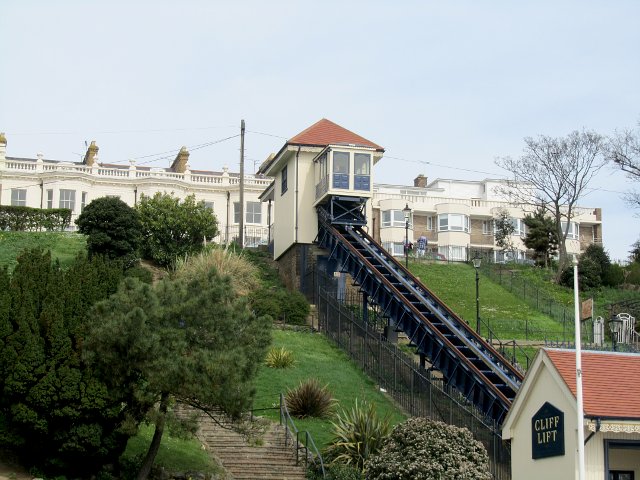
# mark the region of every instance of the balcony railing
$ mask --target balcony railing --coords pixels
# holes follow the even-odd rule
[[[162,168],[138,169],[135,164],[121,167],[113,166],[102,166],[98,165],[90,166],[79,164],[62,162],[56,163],[39,160],[35,161],[27,160],[8,159],[4,162],[0,162],[0,170],[10,173],[28,173],[32,174],[49,173],[61,173],[80,174],[100,178],[129,178],[133,179],[156,178],[162,178],[196,184],[223,185],[236,185],[240,183],[240,178],[225,171],[221,173],[217,172],[204,172],[192,173],[188,171],[183,173],[173,172]],[[245,186],[267,188],[273,179],[249,174],[244,177]]]

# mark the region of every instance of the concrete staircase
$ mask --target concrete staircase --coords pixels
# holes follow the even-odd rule
[[[306,471],[303,458],[304,452],[301,452],[299,465],[296,465],[295,452],[290,439],[288,447],[285,443],[285,435],[284,428],[266,419],[259,419],[241,424],[231,424],[229,420],[222,416],[215,416],[219,423],[204,414],[199,416],[199,429],[197,435],[199,439],[212,456],[223,466],[231,478],[237,480],[304,480]],[[239,433],[229,427],[233,425],[237,431],[238,426],[244,433]]]

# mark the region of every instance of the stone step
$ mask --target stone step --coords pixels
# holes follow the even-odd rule
[[[284,431],[279,425],[260,419],[250,424],[252,432],[250,439],[228,427],[235,425],[221,414],[215,416],[220,422],[216,422],[206,415],[198,416],[199,426],[198,437],[208,451],[212,453],[234,480],[304,480],[307,476],[301,451],[300,464],[296,466],[294,443],[290,437],[286,446]],[[191,410],[185,407],[180,407],[176,414],[185,416],[191,415]]]

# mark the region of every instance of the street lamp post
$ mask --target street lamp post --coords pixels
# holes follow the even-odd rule
[[[404,214],[405,224],[405,241],[404,245],[405,259],[405,268],[409,269],[408,268],[408,259],[409,247],[408,236],[409,222],[411,210],[407,203],[404,209],[402,210]]]
[[[472,260],[475,271],[476,293],[476,331],[479,335],[481,333],[480,324],[479,301],[479,269],[481,265],[481,258],[476,255]]]

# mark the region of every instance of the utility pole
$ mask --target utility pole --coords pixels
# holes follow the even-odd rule
[[[244,119],[241,120],[240,151],[240,189],[239,196],[240,210],[239,233],[239,239],[240,247],[244,249],[244,215],[245,211],[244,198],[244,147],[245,127],[245,123]]]

